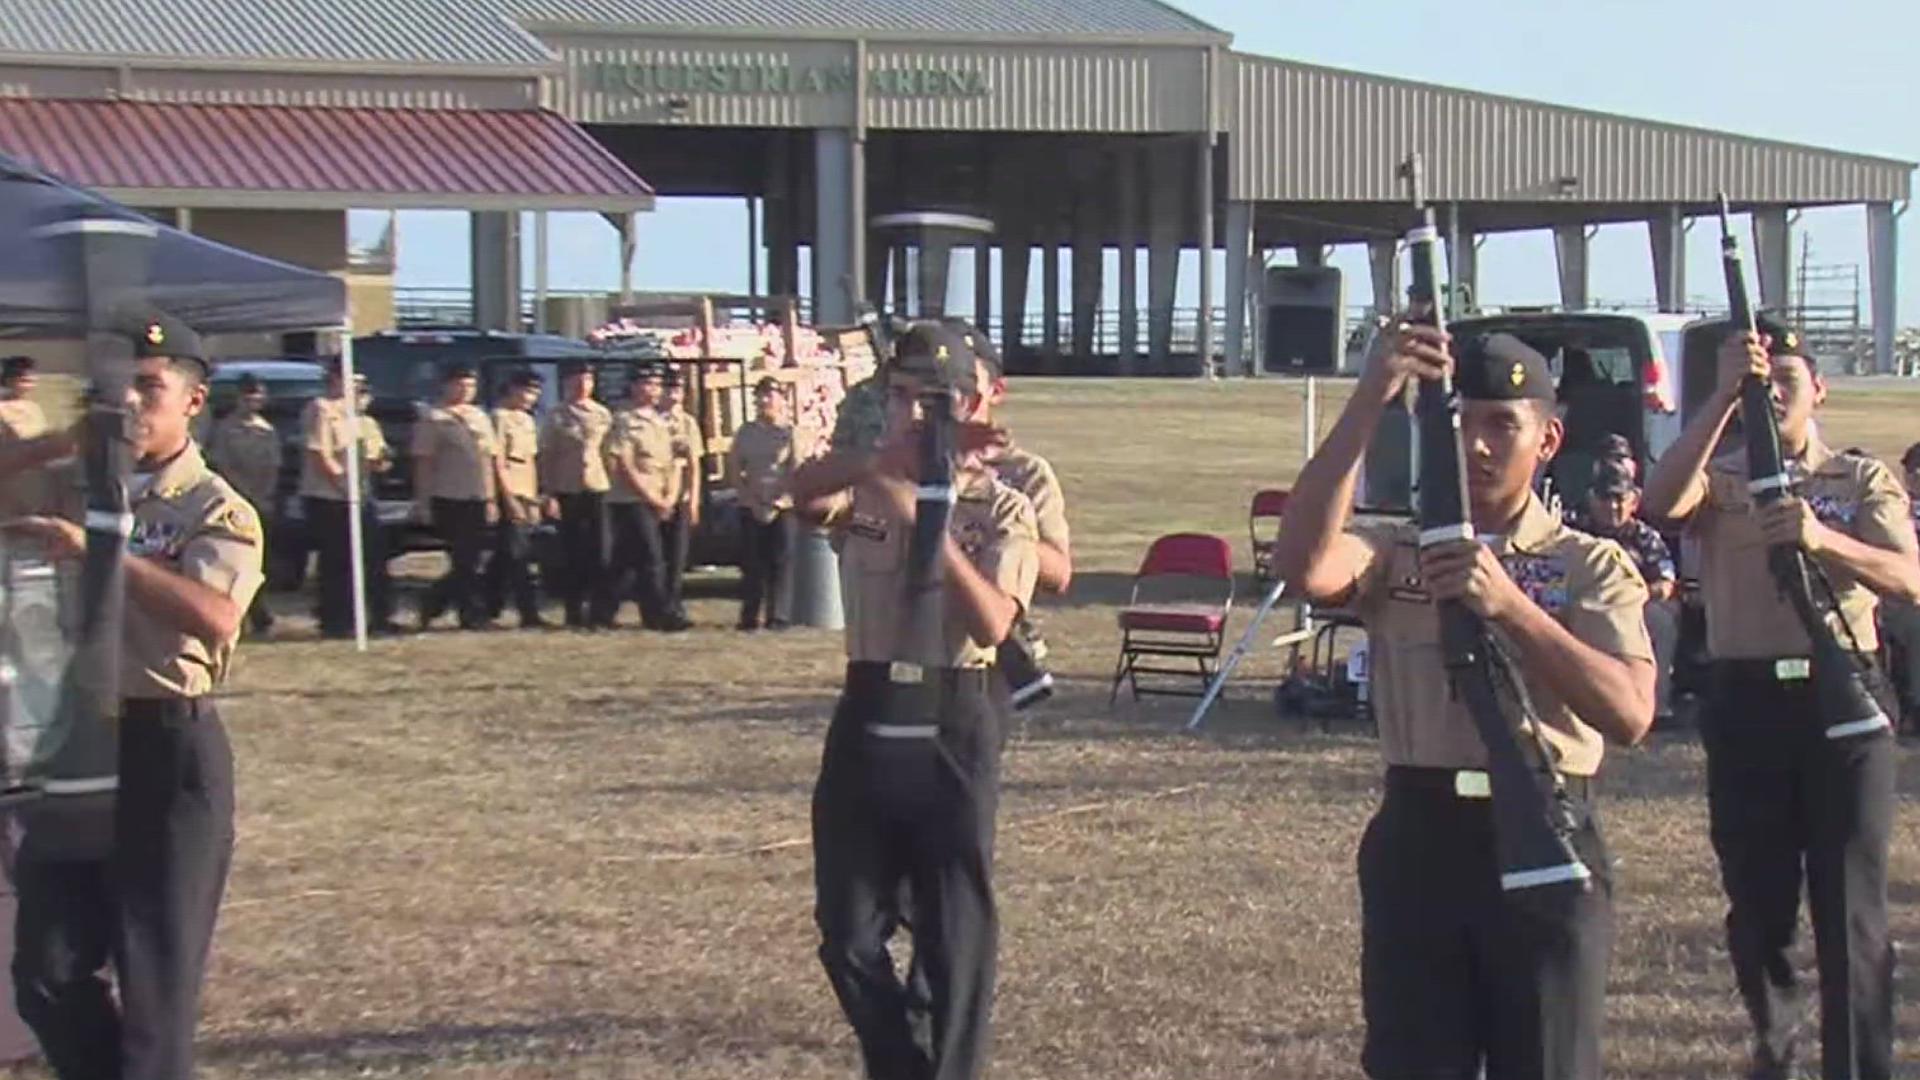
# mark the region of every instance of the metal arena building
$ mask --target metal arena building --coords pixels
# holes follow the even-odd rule
[[[1395,297],[1394,238],[1408,221],[1396,168],[1409,151],[1421,151],[1449,239],[1454,280],[1472,286],[1476,236],[1515,230],[1552,230],[1564,305],[1586,304],[1589,227],[1606,222],[1644,222],[1661,307],[1683,307],[1683,232],[1721,188],[1754,217],[1761,293],[1770,305],[1787,301],[1792,213],[1800,207],[1862,204],[1870,225],[1870,312],[1878,370],[1892,370],[1896,205],[1910,198],[1911,164],[1390,79],[1234,52],[1231,36],[1153,0],[9,0],[0,16],[0,149],[207,235],[312,267],[345,272],[347,208],[455,208],[475,211],[475,313],[481,324],[505,328],[519,321],[518,210],[602,210],[632,248],[631,216],[661,195],[729,195],[762,200],[769,293],[810,295],[819,322],[846,322],[860,298],[885,295],[887,252],[868,224],[889,211],[948,209],[990,219],[996,232],[976,279],[974,308],[1000,327],[1017,370],[1199,371],[1193,357],[1172,355],[1180,251],[1206,245],[1228,252],[1224,282],[1200,259],[1198,338],[1220,350],[1228,370],[1251,370],[1246,325],[1264,251],[1291,246],[1311,266],[1334,244],[1368,243],[1379,303]],[[1100,332],[1106,250],[1119,250],[1119,324]],[[1020,341],[1033,274],[1047,314],[1038,340]],[[1147,310],[1138,311],[1137,251],[1147,249]],[[802,245],[811,247],[811,282],[798,281]],[[1070,296],[1061,291],[1061,259],[1071,259]]]

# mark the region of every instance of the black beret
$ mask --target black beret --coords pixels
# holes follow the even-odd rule
[[[934,380],[948,388],[970,393],[978,391],[975,363],[980,357],[970,336],[959,332],[942,322],[929,320],[914,323],[895,343],[893,365],[903,373]]]
[[[240,376],[237,382],[237,390],[241,393],[249,393],[266,390],[265,383],[256,375],[249,372]]]
[[[682,384],[682,374],[678,366],[669,364],[659,366],[658,373],[664,387],[676,387]]]
[[[442,375],[443,383],[465,378],[476,378],[478,373],[475,365],[465,361],[455,361],[449,363],[443,368]]]
[[[1904,468],[1912,469],[1920,465],[1920,442],[1908,446],[1901,459],[1901,463]]]
[[[1609,457],[1631,458],[1633,454],[1631,442],[1626,436],[1616,433],[1607,434],[1602,440],[1600,448],[1602,455]]]
[[[1755,317],[1755,325],[1758,333],[1769,340],[1768,355],[1775,357],[1799,356],[1811,366],[1815,363],[1802,333],[1777,317],[1768,313],[1758,313]]]
[[[204,371],[211,369],[201,337],[184,322],[171,314],[153,308],[133,308],[119,313],[113,320],[110,332],[126,338],[132,343],[135,357],[140,359],[155,358],[195,360]]]
[[[558,373],[561,378],[568,378],[589,373],[590,369],[588,362],[583,360],[564,360],[558,364]]]
[[[1539,352],[1511,334],[1495,333],[1466,339],[1457,346],[1454,382],[1460,397],[1465,400],[1537,400],[1551,403],[1556,400],[1554,383],[1546,360]]]
[[[782,387],[781,381],[772,376],[766,376],[755,382],[754,391],[755,395],[766,394],[778,394]]]
[[[511,389],[517,389],[529,387],[537,387],[542,383],[539,375],[530,369],[518,368],[509,373],[504,384]]]
[[[961,335],[967,342],[977,358],[987,366],[991,377],[996,379],[1004,377],[1004,367],[1001,356],[991,338],[970,321],[956,317],[942,318],[943,325]]]
[[[656,360],[646,360],[635,364],[632,371],[632,377],[634,381],[638,381],[651,378],[664,380],[665,364]]]
[[[0,381],[12,381],[24,375],[32,373],[37,368],[37,363],[32,357],[24,355],[17,355],[7,357],[0,361]]]

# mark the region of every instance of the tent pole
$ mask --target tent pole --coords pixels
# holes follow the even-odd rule
[[[353,352],[353,331],[350,315],[347,324],[341,327],[341,372],[350,439],[346,461],[351,589],[356,649],[363,652],[367,649],[367,620],[363,538],[360,423],[358,409]]]

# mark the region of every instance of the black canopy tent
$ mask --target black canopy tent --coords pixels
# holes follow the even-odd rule
[[[0,335],[38,337],[85,334],[87,309],[85,286],[72,271],[71,257],[46,226],[83,216],[152,231],[144,299],[184,320],[202,334],[330,329],[346,325],[347,306],[345,284],[333,276],[268,259],[163,225],[105,198],[64,182],[0,153]]]
[[[331,275],[266,258],[159,223],[131,209],[0,153],[0,338],[81,338],[88,332],[89,304],[87,275],[78,271],[68,238],[74,222],[84,219],[90,232],[121,230],[142,236],[140,300],[177,316],[204,335],[307,330],[339,330],[346,378],[352,382],[352,333],[346,284]],[[356,443],[347,464],[350,491],[356,634],[360,648],[366,648],[366,626],[361,549],[360,462]],[[358,425],[353,394],[346,397],[350,425]]]

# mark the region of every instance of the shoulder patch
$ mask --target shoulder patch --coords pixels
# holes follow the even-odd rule
[[[215,527],[245,540],[257,543],[263,540],[257,513],[243,498],[232,498],[212,516],[211,523]]]

